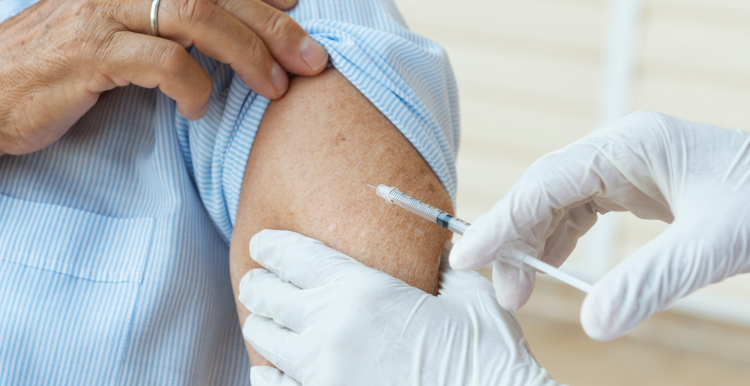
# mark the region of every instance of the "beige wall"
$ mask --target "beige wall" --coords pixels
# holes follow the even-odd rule
[[[458,164],[459,174],[458,215],[468,221],[474,220],[510,189],[524,169],[540,156],[563,146],[596,128],[599,116],[607,36],[609,2],[602,0],[395,0],[410,28],[444,45],[449,54],[457,77],[461,101],[462,141]],[[637,34],[636,65],[632,89],[631,109],[650,109],[684,118],[731,128],[750,129],[750,0],[644,0]],[[680,311],[750,326],[750,277],[740,277],[701,291],[678,306]],[[639,220],[625,214],[617,215],[616,244],[609,264],[614,264],[663,230],[666,225]],[[581,250],[574,259],[581,260]]]

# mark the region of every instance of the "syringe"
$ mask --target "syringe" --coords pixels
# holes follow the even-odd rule
[[[450,214],[414,198],[400,191],[394,187],[389,187],[381,184],[377,188],[368,184],[366,185],[376,190],[376,194],[384,199],[389,203],[393,203],[409,211],[452,231],[462,236],[470,224]],[[560,280],[586,293],[590,292],[592,285],[570,275],[540,260],[526,254],[518,254],[514,253],[505,259],[508,263],[518,266],[526,264],[536,269]],[[516,259],[516,261],[510,261],[507,259]]]

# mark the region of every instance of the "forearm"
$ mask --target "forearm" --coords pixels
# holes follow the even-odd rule
[[[230,251],[233,288],[237,296],[239,280],[248,270],[260,267],[249,257],[248,244],[252,235],[265,228],[291,230],[322,241],[329,246],[432,294],[437,294],[439,258],[444,242],[451,235],[447,231],[397,207],[383,203],[365,184],[383,183],[397,187],[430,204],[450,210],[453,206],[441,183],[421,156],[401,133],[355,88],[335,70],[330,70],[316,78],[293,78],[287,96],[271,103],[259,128],[247,166]],[[241,323],[250,314],[238,303]],[[251,362],[258,364],[256,359],[251,352]]]

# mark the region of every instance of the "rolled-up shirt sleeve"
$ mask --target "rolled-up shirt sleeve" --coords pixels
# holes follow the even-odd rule
[[[331,64],[368,98],[404,135],[420,153],[436,174],[455,204],[456,186],[455,160],[459,139],[459,121],[457,88],[446,52],[437,44],[408,30],[403,24],[395,20],[380,0],[302,0],[289,14],[329,52]],[[178,115],[176,120],[177,134],[184,160],[209,215],[226,241],[230,241],[246,165],[253,141],[269,100],[256,94],[226,65],[220,64],[193,49],[192,54],[213,79],[213,89],[208,115],[200,121],[191,122]]]
[[[2,0],[0,3],[0,23],[1,23],[14,16],[30,6],[38,2],[40,0]]]

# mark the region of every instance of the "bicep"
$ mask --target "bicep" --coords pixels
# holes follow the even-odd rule
[[[237,297],[239,280],[249,270],[260,266],[249,257],[248,247],[250,238],[262,229],[280,229],[294,231],[319,240],[369,266],[385,272],[431,294],[437,294],[440,256],[444,242],[451,236],[449,232],[394,205],[388,205],[365,184],[393,186],[437,207],[452,211],[451,200],[437,177],[421,156],[391,122],[336,70],[330,69],[314,78],[294,77],[285,97],[270,104],[260,125],[247,165],[231,242],[230,261],[233,289]],[[241,323],[250,313],[238,302]]]

